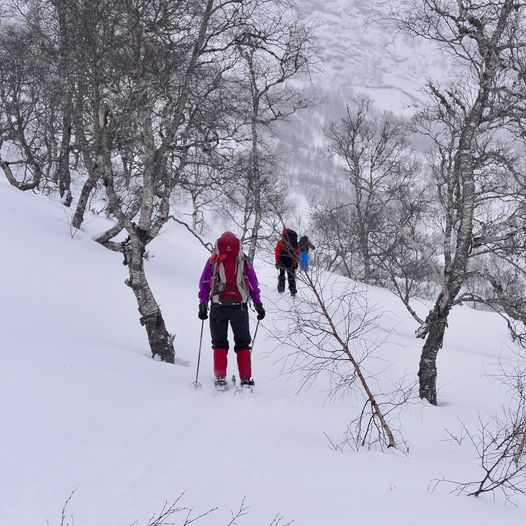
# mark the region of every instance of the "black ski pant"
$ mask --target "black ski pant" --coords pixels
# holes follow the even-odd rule
[[[249,317],[247,304],[228,306],[212,303],[210,311],[210,329],[213,348],[229,349],[228,332],[228,328],[229,322],[232,329],[234,338],[234,350],[250,349],[251,339],[249,324]]]
[[[292,295],[297,293],[296,282],[296,268],[286,268],[280,265],[279,269],[278,286],[278,292],[284,292],[285,288],[285,281],[287,276],[288,281],[289,289]]]

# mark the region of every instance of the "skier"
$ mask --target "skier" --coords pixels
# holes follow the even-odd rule
[[[309,250],[315,250],[315,246],[309,240],[308,236],[305,235],[300,238],[299,242],[300,254],[300,268],[305,272],[309,272],[309,263],[310,257]]]
[[[296,270],[298,266],[300,251],[297,239],[297,232],[288,228],[283,228],[282,236],[275,248],[275,256],[276,268],[279,269],[278,286],[278,292],[283,293],[285,289],[285,274],[286,272],[290,292],[293,297],[297,294],[296,281]]]
[[[253,386],[251,366],[251,340],[247,302],[250,296],[257,312],[257,319],[262,320],[265,316],[265,311],[261,302],[258,280],[251,260],[244,255],[240,240],[231,232],[224,232],[217,241],[212,256],[206,263],[199,282],[199,319],[204,320],[208,319],[208,300],[211,299],[210,316],[210,328],[213,352],[215,384],[218,389],[226,391],[228,384],[226,380],[227,370],[227,355],[229,347],[228,336],[228,324],[230,323],[234,337],[234,349],[236,353],[241,386]]]

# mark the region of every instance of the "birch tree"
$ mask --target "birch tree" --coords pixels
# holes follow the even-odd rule
[[[144,264],[146,248],[174,214],[173,191],[191,178],[189,169],[215,151],[228,156],[232,145],[239,145],[240,111],[232,105],[234,91],[239,93],[240,47],[245,45],[247,28],[263,27],[260,16],[266,6],[278,9],[284,4],[277,0],[181,0],[173,3],[163,0],[79,0],[73,3],[62,0],[13,0],[9,31],[3,31],[0,52],[5,60],[0,66],[0,138],[17,148],[21,157],[0,164],[7,177],[21,189],[38,188],[44,178],[54,180],[65,197],[71,186],[71,165],[75,167],[76,186],[81,182],[72,223],[76,229],[82,225],[88,202],[95,197],[115,223],[109,230],[99,235],[97,241],[109,249],[122,253],[129,270],[128,284],[137,301],[141,324],[145,327],[152,354],[168,362],[174,362],[173,335],[168,331],[161,310],[147,281]],[[265,36],[272,42],[280,41],[286,31],[278,23]],[[293,65],[285,50],[281,65],[285,77]],[[13,162],[28,171],[28,177],[19,181],[20,170],[12,172]],[[274,109],[278,112],[279,101],[275,99]],[[207,181],[193,181],[194,186]]]
[[[372,334],[379,323],[380,314],[375,312],[368,302],[366,288],[356,283],[340,283],[336,275],[325,275],[318,267],[311,272],[301,274],[298,278],[304,286],[301,302],[295,302],[287,312],[287,324],[273,332],[273,336],[282,346],[280,359],[284,364],[284,372],[300,374],[302,378],[302,387],[312,384],[318,376],[329,375],[332,396],[342,392],[352,392],[357,402],[357,413],[348,427],[346,442],[356,447],[398,448],[403,440],[391,421],[393,415],[407,400],[410,394],[410,386],[397,385],[390,393],[382,391],[379,371],[374,372],[374,354],[383,343],[373,339]]]
[[[449,315],[454,306],[470,300],[486,303],[508,318],[524,323],[524,256],[523,229],[525,197],[524,172],[520,159],[525,145],[517,130],[524,117],[525,60],[524,4],[513,0],[503,0],[486,2],[426,0],[422,2],[404,2],[403,17],[394,16],[398,24],[412,35],[436,42],[448,53],[462,72],[456,80],[444,85],[430,82],[427,87],[429,103],[419,111],[416,129],[432,140],[431,165],[439,202],[444,264],[440,267],[429,260],[429,266],[440,288],[433,307],[416,333],[425,340],[419,367],[420,396],[437,405],[437,354],[442,347]],[[510,271],[515,275],[514,290],[502,276]],[[482,282],[479,294],[473,294],[470,289],[475,281]]]
[[[53,89],[52,74],[45,65],[45,55],[28,27],[5,24],[0,37],[0,147],[5,146],[0,151],[0,166],[9,183],[21,190],[39,189],[47,178],[51,177],[54,164],[53,160],[54,138],[49,132],[50,115],[57,111],[56,100],[48,92]]]
[[[382,229],[387,227],[419,259],[419,267],[426,266],[429,280],[433,280],[437,288],[434,305],[426,317],[419,315],[406,304],[414,318],[421,323],[415,335],[425,340],[419,366],[420,397],[437,405],[437,354],[442,347],[450,313],[455,306],[468,302],[480,303],[493,309],[505,318],[516,339],[525,333],[516,324],[524,327],[526,307],[524,296],[526,281],[524,231],[526,195],[525,191],[524,138],[525,47],[524,4],[510,0],[484,2],[427,0],[416,2],[407,0],[392,15],[393,20],[411,35],[433,41],[449,54],[456,70],[456,79],[441,84],[431,81],[426,86],[427,99],[418,107],[412,129],[432,144],[427,156],[429,178],[434,184],[433,222],[420,222],[416,225],[406,224],[398,214],[399,207],[391,192],[360,167],[362,152],[372,151],[374,158],[381,158],[383,142],[372,142],[366,126],[361,125],[360,105],[354,116],[348,116],[332,138],[338,153],[347,163],[347,168],[354,176],[355,191],[376,203],[375,209],[383,218]],[[438,255],[422,238],[422,233],[433,227],[441,249]],[[387,162],[396,164],[397,150],[387,152]],[[361,127],[366,133],[354,133]]]
[[[4,141],[9,158],[2,161],[2,168],[9,182],[21,190],[58,191],[64,205],[70,206],[72,202],[70,159],[72,144],[71,128],[72,124],[73,70],[75,66],[67,20],[68,12],[65,0],[54,0],[49,2],[31,1],[9,2],[0,42],[1,65],[0,70],[0,132],[0,140]],[[23,181],[18,181],[17,176],[23,174]]]
[[[415,241],[431,253],[430,260],[434,260],[430,236],[426,234],[425,224],[432,211],[425,182],[422,177],[421,165],[408,138],[407,123],[389,113],[375,115],[371,100],[367,96],[359,95],[352,99],[341,122],[331,124],[326,131],[330,152],[343,163],[343,174],[349,180],[352,199],[346,202],[333,201],[315,211],[314,226],[324,233],[322,237],[333,255],[334,263],[348,276],[366,283],[389,287],[400,297],[411,314],[418,322],[422,322],[410,301],[412,296],[423,293],[429,280],[429,270],[422,255],[415,247]],[[410,238],[404,237],[398,226],[410,233]],[[390,214],[384,213],[387,207]]]
[[[241,2],[186,2],[170,3],[126,0],[120,3],[119,10],[100,20],[99,32],[121,36],[122,40],[114,43],[115,54],[111,56],[113,69],[109,78],[95,77],[97,83],[85,85],[80,102],[90,108],[91,112],[79,111],[75,129],[80,143],[85,165],[93,178],[100,178],[104,185],[111,213],[117,221],[115,226],[99,237],[98,241],[112,250],[123,251],[129,270],[128,284],[137,299],[141,324],[145,326],[152,353],[169,362],[174,361],[173,336],[167,330],[163,316],[146,278],[144,266],[144,254],[146,247],[157,235],[170,216],[170,199],[192,151],[207,143],[211,105],[216,113],[221,114],[219,90],[222,76],[228,67],[228,56],[214,56],[210,49],[222,43],[220,37],[240,14]],[[121,144],[132,144],[130,154],[135,157],[134,192],[122,188],[117,154]],[[119,243],[111,240],[123,229],[127,235],[125,242]],[[94,63],[98,58],[96,54],[89,57]]]

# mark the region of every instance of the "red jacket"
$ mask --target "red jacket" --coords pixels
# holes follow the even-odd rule
[[[292,267],[297,268],[300,256],[300,249],[299,244],[295,251],[295,257],[291,258],[290,251],[286,250],[285,239],[289,229],[285,228],[284,227],[281,238],[276,245],[275,250],[275,260],[276,264],[281,265],[287,268]]]

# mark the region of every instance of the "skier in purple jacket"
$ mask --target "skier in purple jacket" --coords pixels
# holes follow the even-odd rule
[[[234,339],[234,349],[236,353],[241,386],[253,386],[250,345],[251,341],[247,301],[251,298],[257,313],[257,319],[262,320],[265,316],[265,311],[262,305],[257,277],[250,259],[244,255],[240,240],[231,232],[224,232],[217,241],[212,256],[206,263],[199,282],[199,319],[204,320],[208,318],[208,300],[211,300],[210,317],[210,329],[213,349],[215,384],[220,389],[227,388],[227,355],[229,347],[228,336],[228,323],[232,328]]]

